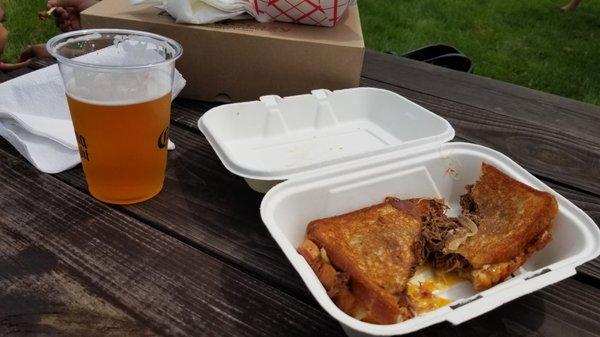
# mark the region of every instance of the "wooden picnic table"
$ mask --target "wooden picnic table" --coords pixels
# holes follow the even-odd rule
[[[343,336],[339,324],[320,308],[267,231],[259,216],[260,194],[253,192],[242,179],[231,174],[225,169],[197,127],[197,119],[215,104],[182,99],[173,102],[171,136],[178,148],[170,154],[164,190],[150,201],[128,206],[113,206],[97,201],[88,194],[81,166],[53,176],[41,173],[20,156],[7,141],[0,140],[0,336],[60,335],[84,336]],[[600,107],[493,80],[367,50],[361,85],[391,89],[449,120],[456,131],[456,140],[478,143],[505,153],[600,222]],[[442,323],[417,332],[414,336],[590,336],[600,334],[600,259],[579,266],[576,276],[515,300],[479,317],[458,326]],[[1,81],[29,70],[0,74]]]

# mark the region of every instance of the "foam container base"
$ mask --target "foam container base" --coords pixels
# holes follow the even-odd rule
[[[547,186],[505,155],[483,146],[449,141],[454,137],[454,130],[446,120],[392,92],[373,88],[356,88],[335,91],[315,90],[311,94],[287,97],[265,96],[258,101],[225,105],[212,109],[199,119],[198,125],[227,169],[246,180],[252,189],[266,193],[261,204],[261,216],[269,231],[321,306],[340,323],[349,336],[378,336],[407,334],[443,321],[459,324],[489,311],[511,300],[574,275],[576,267],[600,255],[600,231],[592,219],[579,208]],[[401,198],[443,198],[450,207],[450,215],[460,212],[459,198],[465,192],[465,186],[477,182],[483,162],[493,165],[512,177],[537,189],[547,191],[556,196],[559,206],[559,211],[552,228],[554,239],[542,250],[536,253],[509,279],[485,291],[475,292],[468,281],[461,282],[439,294],[452,300],[450,305],[409,320],[389,325],[378,325],[362,322],[342,312],[331,300],[313,271],[296,249],[304,237],[307,224],[313,220],[345,213],[379,203],[389,196]]]
[[[533,176],[509,158],[498,152],[481,146],[464,143],[448,143],[426,151],[407,156],[399,153],[384,155],[365,163],[359,163],[340,169],[286,181],[276,186],[267,193],[262,202],[261,213],[264,222],[272,235],[314,296],[324,309],[341,323],[347,333],[352,336],[373,335],[397,335],[409,333],[443,321],[458,324],[489,311],[509,301],[575,274],[575,267],[598,256],[600,252],[600,233],[597,226],[588,215]],[[482,162],[493,165],[518,180],[540,190],[548,191],[557,197],[559,205],[559,213],[554,221],[552,230],[554,238],[544,249],[536,253],[516,272],[515,276],[485,291],[475,292],[467,281],[459,283],[439,295],[452,299],[452,304],[421,316],[392,325],[375,325],[359,321],[342,312],[330,299],[313,271],[296,249],[303,240],[307,224],[312,220],[345,213],[382,202],[385,196],[395,196],[399,198],[443,198],[451,207],[450,214],[460,212],[459,198],[465,191],[465,185],[474,183],[478,179]]]

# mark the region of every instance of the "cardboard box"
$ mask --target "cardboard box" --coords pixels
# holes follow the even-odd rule
[[[132,6],[125,0],[104,0],[81,13],[83,28],[119,28],[149,31],[169,37],[182,44],[184,51],[182,58],[177,62],[177,66],[187,81],[187,86],[179,96],[208,101],[241,101],[254,100],[263,95],[274,94],[285,96],[305,93],[317,88],[338,89],[358,86],[363,63],[364,45],[357,5],[351,6],[344,17],[335,27],[329,28],[279,22],[259,23],[254,20],[232,21],[207,25],[187,25],[175,23],[173,19],[161,10],[147,5]]]

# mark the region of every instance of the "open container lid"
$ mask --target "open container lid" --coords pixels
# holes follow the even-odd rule
[[[409,333],[442,321],[458,324],[484,313],[504,303],[575,274],[575,267],[600,255],[600,232],[591,218],[566,199],[555,192],[509,158],[495,151],[478,145],[463,143],[446,143],[454,137],[454,131],[446,120],[390,91],[370,88],[358,88],[335,91],[315,90],[312,94],[288,97],[267,96],[258,101],[226,105],[212,109],[199,120],[199,126],[226,167],[232,172],[245,178],[266,181],[290,180],[277,186],[265,196],[261,205],[262,219],[273,237],[322,307],[341,324],[350,336],[391,335]],[[460,293],[452,304],[406,321],[388,325],[378,325],[359,321],[346,314],[333,303],[312,269],[295,249],[304,237],[306,225],[311,220],[356,209],[364,205],[371,205],[383,196],[396,194],[398,185],[403,187],[405,196],[432,195],[446,198],[451,205],[459,206],[464,186],[477,180],[482,162],[490,163],[530,186],[553,193],[559,202],[559,214],[554,224],[557,237],[550,246],[528,261],[512,278],[484,291],[467,295]],[[447,168],[462,163],[460,176],[447,175]]]
[[[315,90],[308,94],[282,98],[278,96],[264,96],[257,101],[224,105],[211,109],[200,118],[198,125],[227,169],[233,173],[248,179],[272,181],[284,180],[327,167],[335,166],[357,160],[366,160],[370,157],[390,152],[405,151],[433,147],[448,141],[454,137],[454,130],[446,120],[390,91],[373,88],[355,88],[333,91]]]

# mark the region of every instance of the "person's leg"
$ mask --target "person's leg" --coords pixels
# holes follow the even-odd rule
[[[582,0],[571,0],[570,3],[562,7],[561,10],[565,12],[569,12],[577,8],[581,1]]]
[[[4,49],[9,37],[9,33],[2,23],[0,23],[0,62]]]

